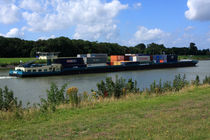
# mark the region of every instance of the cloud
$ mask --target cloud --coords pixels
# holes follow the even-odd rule
[[[38,0],[24,0],[20,3],[20,7],[26,10],[29,10],[34,12],[38,12],[42,11],[42,7]]]
[[[188,0],[187,5],[189,9],[185,12],[185,14],[186,18],[187,18],[191,20],[195,20],[206,21],[210,20],[210,0]]]
[[[117,25],[110,23],[104,23],[106,24],[100,23],[102,24],[86,25],[77,25],[77,27],[74,35],[73,36],[74,39],[83,39],[96,40],[101,38],[102,37],[106,40],[111,40],[111,39],[116,37],[117,35]]]
[[[156,28],[152,29],[149,29],[143,26],[140,26],[136,32],[134,33],[133,38],[126,42],[127,41],[123,41],[123,44],[128,45],[135,45],[139,43],[147,43],[145,44],[153,42],[157,43],[161,43],[161,44],[166,42],[166,41],[170,36],[170,34],[161,30],[161,29]]]
[[[20,16],[20,12],[18,7],[14,4],[12,3],[14,2],[7,0],[9,1],[3,0],[5,1],[1,1],[0,4],[1,5],[0,8],[0,22],[4,24],[9,24],[14,23],[18,21],[19,21]]]
[[[143,5],[139,2],[132,5],[134,6],[132,7],[137,8],[139,8]]]
[[[134,36],[136,40],[141,41],[152,41],[161,39],[162,37],[166,35],[166,33],[162,31],[163,30],[157,28],[151,29],[147,29],[146,27],[142,26],[140,26],[138,30],[135,34]]]
[[[104,36],[107,40],[110,36],[114,35],[117,30],[116,26],[118,26],[114,23],[114,19],[121,10],[125,9],[129,6],[121,4],[119,0],[113,0],[109,2],[103,2],[100,0],[73,0],[69,1],[61,0],[49,0],[48,3],[45,3],[45,8],[46,6],[45,12],[40,13],[33,10],[32,12],[26,11],[22,14],[24,19],[26,20],[28,25],[26,29],[30,31],[47,32],[58,30],[67,29],[71,27],[76,26],[76,31],[73,36],[74,38],[91,39],[98,39]]]
[[[194,29],[194,27],[192,26],[187,26],[185,29],[185,31],[189,31]]]
[[[15,37],[22,38],[24,36],[24,32],[23,31],[18,29],[19,28],[14,28],[10,29],[10,31],[8,33],[4,34],[0,34],[0,36],[11,37]]]

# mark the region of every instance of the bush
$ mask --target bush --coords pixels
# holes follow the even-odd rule
[[[210,84],[210,76],[205,76],[204,81],[203,79],[203,84]]]
[[[187,80],[186,81],[186,77],[184,73],[183,77],[179,74],[177,75],[175,75],[175,79],[173,81],[173,90],[176,92],[180,90],[189,84]]]
[[[69,95],[69,100],[72,105],[72,106],[76,106],[76,107],[80,104],[81,100],[81,98],[78,94],[78,88],[76,87],[72,87],[68,89],[67,92],[68,97]]]
[[[134,81],[131,79],[130,78],[126,84],[126,80],[121,77],[122,78],[118,78],[117,74],[116,76],[116,80],[114,82],[111,77],[107,77],[104,82],[103,80],[99,83],[97,83],[97,90],[96,92],[98,96],[106,97],[110,97],[115,96],[113,97],[119,98],[119,97],[128,93],[135,93],[139,92],[139,88],[137,88],[137,81],[132,82]]]
[[[56,105],[58,105],[66,102],[67,100],[65,96],[65,90],[67,86],[67,84],[64,84],[61,88],[60,90],[57,85],[55,83],[51,83],[51,85],[50,90],[45,91],[47,92],[47,100],[42,98],[40,99],[41,101],[40,100],[41,104],[38,106],[40,106],[40,110],[43,112],[48,111],[49,107],[53,113],[56,109]]]
[[[55,83],[51,83],[51,87],[50,90],[47,90],[47,100],[49,103],[53,103],[57,105],[62,104],[60,103],[65,103],[66,99],[65,98],[65,90],[67,86],[67,84],[65,84],[61,87],[60,91],[58,88],[56,84]]]
[[[199,86],[200,84],[200,79],[198,75],[197,75],[195,79],[195,80],[192,81],[192,85]]]
[[[5,85],[4,89],[1,89],[0,87],[0,110],[2,110],[6,111],[11,110],[17,108],[21,108],[22,106],[22,101],[19,101],[19,104],[17,99],[18,98],[14,97],[13,91],[8,89],[7,85],[6,87]]]

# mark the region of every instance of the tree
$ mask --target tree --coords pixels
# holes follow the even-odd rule
[[[192,55],[196,55],[198,50],[196,46],[194,45],[196,44],[191,42],[189,48],[190,54]]]

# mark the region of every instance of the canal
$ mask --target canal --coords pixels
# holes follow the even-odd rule
[[[20,78],[12,77],[8,76],[9,70],[0,70],[0,88],[3,88],[4,86],[8,86],[8,88],[14,91],[14,95],[24,102],[22,103],[26,104],[27,102],[34,103],[39,103],[40,98],[46,98],[46,90],[49,89],[52,82],[56,83],[60,88],[63,84],[68,83],[68,87],[75,86],[79,88],[79,92],[88,91],[89,93],[92,89],[96,89],[96,83],[99,82],[107,77],[112,77],[113,79],[117,75],[126,79],[131,78],[138,81],[138,86],[140,89],[148,87],[154,80],[159,81],[160,79],[163,81],[172,81],[175,75],[180,74],[185,74],[188,81],[195,80],[196,75],[199,75],[201,81],[206,75],[210,76],[210,61],[199,61],[196,67],[174,68],[166,69],[146,70],[142,70],[118,72],[107,73],[93,74],[70,75],[66,76],[56,76],[46,77]]]

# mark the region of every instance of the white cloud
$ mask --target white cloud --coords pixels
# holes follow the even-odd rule
[[[185,29],[185,31],[189,31],[194,29],[194,27],[192,26],[187,26]]]
[[[147,29],[146,27],[142,26],[140,26],[138,30],[135,34],[135,36],[134,34],[136,40],[141,41],[152,41],[161,39],[162,37],[166,35],[166,33],[162,31],[163,30],[157,28],[153,29]]]
[[[134,4],[133,5],[134,8],[138,8],[142,6],[143,5],[139,2]]]
[[[20,7],[24,9],[29,10],[36,12],[40,12],[42,9],[42,7],[38,0],[24,0],[20,3]]]
[[[4,34],[0,34],[0,36],[11,37],[15,37],[22,38],[24,36],[24,32],[20,30],[17,28],[14,28],[10,29],[10,31],[8,33]]]
[[[73,37],[75,38],[90,39],[98,39],[104,36],[107,40],[111,36],[115,34],[117,28],[115,22],[114,24],[114,19],[121,10],[125,9],[129,6],[121,4],[119,0],[113,0],[110,2],[103,2],[100,0],[73,0],[69,1],[61,0],[49,0],[47,4],[47,11],[40,13],[27,11],[22,14],[28,25],[27,28],[30,31],[38,31],[43,32],[41,31],[47,32],[57,30],[66,29],[76,25],[76,31]]]
[[[161,30],[161,29],[156,28],[152,29],[149,29],[143,26],[140,26],[136,32],[135,31],[134,37],[127,42],[127,44],[124,40],[123,43],[123,44],[128,45],[135,45],[139,43],[145,43],[145,44],[153,42],[163,44],[161,43],[166,43],[166,41],[170,36],[170,34]]]
[[[14,23],[18,21],[20,17],[19,9],[15,4],[14,5],[12,1],[4,1],[6,0],[0,2],[1,7],[0,5],[0,22],[4,24],[9,24]]]
[[[96,40],[103,36],[105,40],[112,40],[110,39],[117,36],[117,32],[115,32],[117,28],[117,25],[111,23],[109,24],[110,23],[105,24],[101,23],[102,24],[88,25],[82,25],[82,24],[77,26],[76,31],[73,37],[73,38],[78,39],[85,39]]]
[[[189,9],[189,10],[185,12],[185,16],[189,19],[192,20],[196,20],[205,21],[210,20],[210,0],[188,0],[187,5]]]

